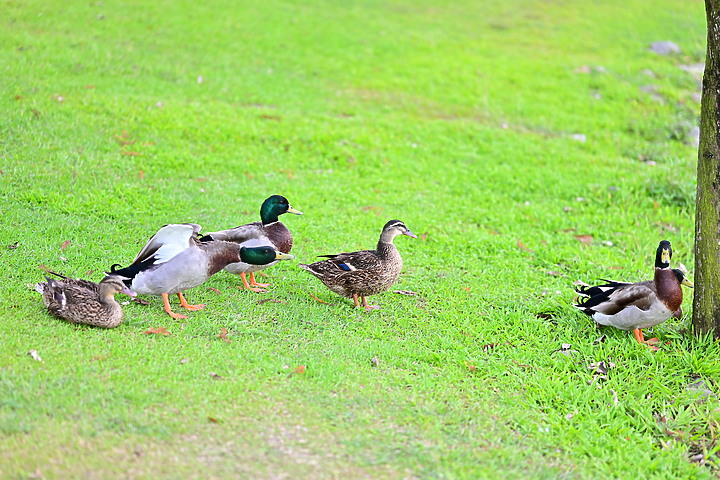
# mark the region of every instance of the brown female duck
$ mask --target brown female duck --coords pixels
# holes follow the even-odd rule
[[[366,297],[386,291],[397,281],[403,265],[402,257],[392,241],[399,235],[406,235],[414,238],[418,238],[406,226],[401,220],[391,220],[385,224],[375,250],[366,250],[334,255],[320,255],[329,259],[310,264],[299,264],[300,267],[306,270],[316,277],[332,291],[344,297],[353,298],[355,306],[359,306],[360,299],[364,308],[368,310],[381,307],[368,305]]]
[[[122,278],[116,275],[108,275],[99,284],[86,280],[69,278],[50,272],[62,278],[58,281],[45,276],[46,282],[36,283],[36,290],[42,294],[44,302],[49,312],[55,316],[73,323],[82,324],[105,328],[115,328],[123,322],[123,311],[114,294],[121,293],[134,297],[136,293],[128,289],[124,283]]]

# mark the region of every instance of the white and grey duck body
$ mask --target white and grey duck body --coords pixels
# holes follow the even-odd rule
[[[417,238],[401,220],[391,220],[385,224],[375,250],[365,250],[334,255],[320,255],[329,259],[310,264],[298,264],[303,268],[319,279],[325,286],[335,293],[348,298],[352,298],[356,307],[361,303],[367,310],[381,307],[368,305],[366,297],[387,291],[397,281],[403,266],[403,260],[393,241],[399,235],[406,235],[413,238]]]
[[[262,247],[244,247],[236,243],[221,241],[211,241],[201,242],[198,237],[201,227],[196,224],[185,223],[167,225],[161,228],[147,243],[128,267],[120,268],[116,265],[111,266],[111,273],[127,278],[125,284],[139,294],[160,295],[163,299],[164,309],[172,318],[181,319],[187,316],[173,312],[169,302],[169,295],[177,294],[182,307],[190,311],[201,309],[205,305],[189,305],[182,292],[201,285],[213,275],[232,263],[241,262],[265,264],[278,260],[293,259],[292,255],[283,254],[268,246]]]
[[[654,280],[632,283],[606,281],[607,283],[596,286],[579,288],[576,292],[582,298],[574,306],[601,325],[612,326],[621,330],[632,330],[638,342],[648,345],[657,341],[657,339],[645,340],[642,329],[653,327],[664,322],[673,316],[680,314],[683,295],[681,285],[694,286],[686,277],[682,270],[669,268],[672,255],[672,249],[669,241],[661,241],[656,252]]]
[[[115,298],[115,294],[122,293],[133,297],[137,295],[123,283],[123,278],[116,275],[108,275],[99,284],[86,280],[69,278],[53,272],[49,272],[61,277],[59,281],[46,276],[46,282],[37,283],[35,289],[42,294],[45,305],[51,314],[72,323],[81,324],[105,328],[114,328],[120,325],[124,319],[122,307]]]
[[[272,195],[265,200],[261,206],[260,211],[261,221],[246,224],[222,231],[211,232],[202,237],[200,241],[221,240],[235,243],[248,247],[269,246],[282,253],[289,253],[293,245],[293,237],[288,228],[279,220],[279,216],[286,213],[302,215],[300,211],[292,207],[284,196],[278,195]],[[224,268],[229,273],[240,275],[243,282],[244,288],[257,292],[262,292],[270,284],[258,283],[255,278],[255,272],[276,265],[276,261],[261,265],[242,262],[231,263]],[[249,281],[246,275],[249,274]]]

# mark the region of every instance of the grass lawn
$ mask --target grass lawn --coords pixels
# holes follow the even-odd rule
[[[602,329],[572,307],[574,282],[609,278],[632,281],[650,279],[658,240],[672,241],[675,264],[693,265],[696,152],[692,130],[699,114],[699,81],[706,47],[703,1],[473,1],[261,2],[74,2],[8,0],[2,1],[0,115],[0,260],[4,274],[0,296],[0,478],[266,478],[270,479],[717,478],[720,406],[713,393],[720,379],[720,344],[692,335],[689,314],[692,292],[686,289],[685,315],[651,330],[664,343],[657,353],[638,345],[630,332]],[[267,270],[270,291],[258,294],[238,289],[240,278],[223,272],[185,295],[190,302],[208,305],[185,320],[170,319],[157,296],[125,306],[125,323],[110,331],[74,325],[49,317],[32,285],[44,277],[42,267],[98,281],[113,263],[128,264],[152,234],[166,223],[195,222],[211,232],[259,219],[260,202],[278,192],[306,215],[282,217],[295,236],[295,259]],[[360,312],[297,266],[319,255],[374,247],[384,222],[398,218],[420,237],[395,240],[406,264],[397,288],[417,295],[387,293],[371,298],[382,310]],[[663,40],[675,41],[683,52],[665,56],[649,51],[650,43]],[[595,378],[590,364],[603,361],[610,367],[605,378]],[[163,326],[170,336],[142,333]]]

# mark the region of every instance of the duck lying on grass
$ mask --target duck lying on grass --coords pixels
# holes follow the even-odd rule
[[[272,195],[263,202],[260,211],[261,221],[250,223],[221,231],[209,233],[202,237],[200,241],[220,240],[232,242],[248,247],[269,246],[278,252],[290,253],[293,243],[293,238],[289,230],[278,218],[281,214],[290,213],[302,216],[302,213],[291,206],[286,198],[280,195]],[[262,292],[269,284],[256,283],[255,272],[276,265],[276,260],[265,264],[254,264],[246,262],[235,262],[226,266],[225,270],[231,273],[240,275],[245,288],[257,292]],[[251,274],[249,281],[246,277],[247,273]]]
[[[406,235],[414,238],[418,238],[406,226],[401,220],[391,220],[384,226],[376,249],[330,255],[320,255],[329,259],[310,264],[299,264],[299,266],[315,276],[332,291],[344,297],[353,298],[354,304],[357,308],[360,299],[364,308],[368,310],[381,307],[368,305],[366,297],[386,291],[397,281],[403,265],[402,259],[392,240],[399,235]]]
[[[41,295],[50,314],[73,323],[82,324],[105,328],[115,328],[123,322],[123,310],[115,298],[115,294],[122,293],[133,297],[137,295],[123,283],[123,279],[116,275],[108,275],[99,284],[86,280],[69,278],[56,273],[49,272],[61,278],[59,281],[46,276],[46,282],[37,283],[35,288]]]
[[[574,306],[601,325],[612,326],[622,330],[633,330],[635,337],[639,343],[650,345],[658,342],[656,338],[645,340],[642,329],[659,325],[675,315],[679,315],[683,296],[681,285],[693,286],[681,269],[670,270],[672,251],[670,242],[661,240],[656,253],[654,280],[635,283],[617,282],[608,281],[604,284],[590,287],[582,287],[575,292],[582,298]]]
[[[162,296],[165,310],[174,319],[182,319],[188,317],[172,311],[169,301],[169,294],[177,294],[182,307],[191,311],[201,309],[205,305],[189,305],[181,292],[202,284],[213,275],[230,264],[240,262],[256,265],[264,265],[279,260],[293,259],[294,256],[278,252],[270,246],[254,247],[245,247],[235,243],[223,241],[210,241],[202,242],[197,238],[201,228],[198,224],[184,223],[165,225],[151,238],[129,266],[121,268],[116,264],[111,267],[111,273],[126,278],[125,284],[137,293]]]

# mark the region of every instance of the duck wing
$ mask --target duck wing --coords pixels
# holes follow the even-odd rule
[[[222,240],[240,244],[247,243],[251,241],[266,241],[266,244],[270,245],[272,244],[267,237],[261,222],[253,222],[229,229],[215,232],[211,232],[202,237],[200,241]]]
[[[163,226],[147,243],[134,259],[132,265],[143,263],[150,259],[154,259],[154,263],[164,263],[188,248],[198,244],[197,236],[201,229],[200,225],[188,223],[181,224],[171,224]]]
[[[606,315],[614,315],[626,308],[633,306],[645,311],[651,308],[652,304],[657,298],[654,288],[650,286],[651,282],[628,283],[622,282],[610,282],[606,284],[587,288],[582,288],[576,292],[584,298],[576,306],[589,315],[596,312]]]
[[[382,268],[382,261],[374,250],[365,250],[355,252],[332,255],[319,255],[329,259],[318,263],[332,264],[338,269],[342,271],[372,270]]]

